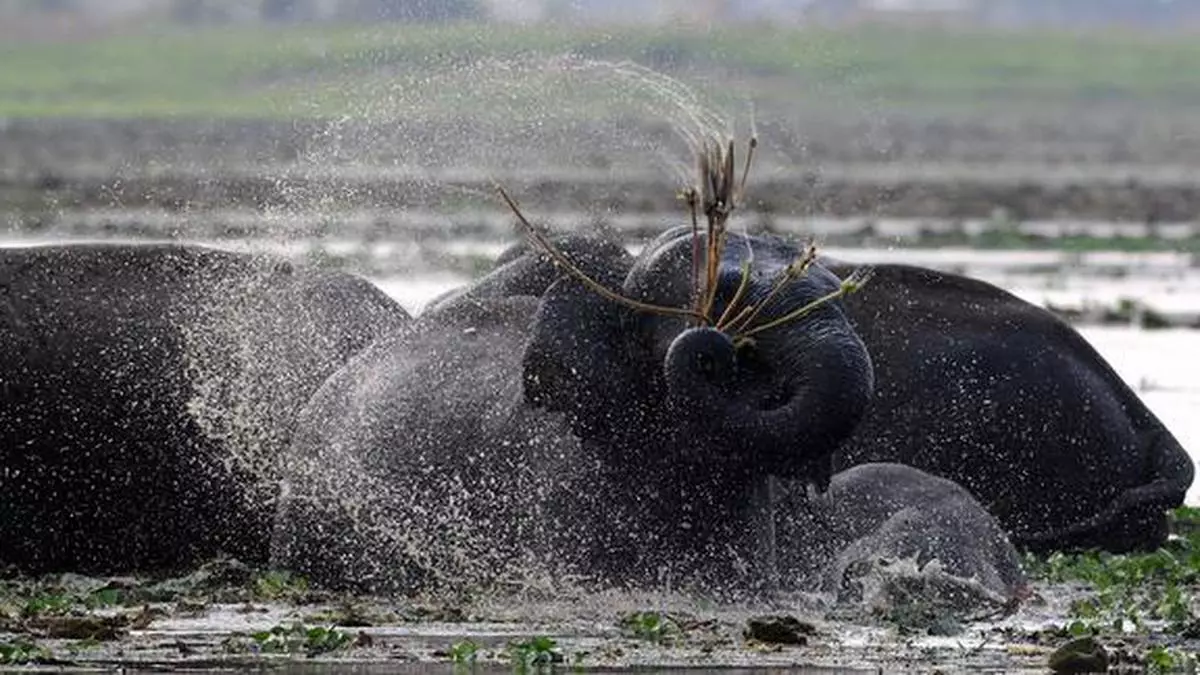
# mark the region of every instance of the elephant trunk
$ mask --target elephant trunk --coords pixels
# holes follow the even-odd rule
[[[716,468],[731,468],[753,474],[765,474],[814,482],[822,491],[829,484],[833,454],[860,422],[873,388],[872,368],[865,347],[835,307],[776,335],[764,334],[750,350],[737,350],[729,336],[710,328],[686,329],[670,344],[664,366],[668,392],[678,415],[702,437],[715,437],[728,452],[716,461]]]

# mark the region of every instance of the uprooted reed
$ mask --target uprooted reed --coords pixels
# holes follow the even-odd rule
[[[756,320],[788,285],[804,276],[817,257],[816,247],[810,243],[795,260],[777,274],[768,293],[757,303],[745,303],[751,275],[751,260],[742,261],[738,288],[719,316],[714,317],[729,218],[744,198],[746,185],[758,140],[752,136],[749,142],[740,181],[736,180],[735,142],[708,138],[696,150],[698,185],[686,188],[679,194],[690,210],[692,229],[691,299],[688,308],[670,307],[648,303],[627,297],[592,279],[554,246],[550,240],[529,222],[502,186],[496,185],[498,193],[516,217],[532,246],[549,256],[554,263],[589,289],[605,298],[639,311],[685,318],[692,326],[711,327],[726,333],[738,345],[751,341],[755,335],[796,321],[829,302],[857,291],[871,278],[872,270],[868,267],[859,268],[840,283],[837,289],[777,318],[756,325]],[[704,247],[701,253],[700,213],[705,218]],[[702,284],[700,271],[702,262],[704,271]]]

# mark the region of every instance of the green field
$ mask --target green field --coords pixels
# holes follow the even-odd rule
[[[161,29],[80,42],[0,44],[0,117],[68,116],[75,117],[218,116],[271,117],[350,115],[434,116],[483,105],[497,95],[515,101],[561,99],[568,85],[588,115],[619,105],[606,90],[587,91],[574,79],[544,73],[514,77],[502,65],[480,65],[485,59],[524,59],[568,54],[606,61],[631,60],[685,79],[712,82],[717,73],[731,73],[736,96],[749,97],[768,108],[808,97],[925,104],[987,106],[1026,101],[1042,104],[1135,101],[1153,105],[1192,105],[1200,102],[1200,41],[1188,35],[945,32],[926,28],[867,27],[837,30],[734,27],[705,32],[682,28],[611,31],[550,26],[519,27],[466,25],[420,26],[393,24],[371,27],[212,29],[196,32]]]

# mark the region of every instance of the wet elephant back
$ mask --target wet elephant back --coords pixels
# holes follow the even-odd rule
[[[68,565],[84,572],[121,554],[133,562],[151,567],[199,550],[235,542],[210,540],[190,524],[193,517],[219,519],[234,511],[241,496],[226,486],[231,476],[206,460],[213,448],[200,441],[186,409],[187,376],[182,359],[183,339],[176,326],[199,295],[207,279],[245,269],[243,262],[219,255],[173,247],[145,250],[105,247],[6,250],[0,258],[0,282],[8,341],[0,362],[0,375],[5,382],[0,431],[4,470],[2,534],[6,559],[38,569]],[[159,542],[176,539],[179,531],[197,534],[179,550],[162,551]],[[162,479],[174,481],[189,475],[189,482],[163,486]],[[182,447],[167,446],[178,439]]]
[[[0,419],[6,473],[3,506],[7,560],[28,568],[107,572],[182,566],[221,551],[252,561],[265,559],[276,460],[296,412],[321,382],[353,352],[406,322],[404,312],[364,282],[348,275],[321,276],[275,259],[184,245],[104,244],[11,249],[0,252],[0,299],[9,348],[0,359],[5,404]]]
[[[554,508],[555,493],[570,490],[579,446],[557,417],[528,409],[522,402],[520,362],[536,299],[525,297],[460,303],[418,320],[405,333],[375,344],[330,378],[307,406],[285,461],[285,495],[272,544],[272,563],[297,569],[328,585],[365,585],[373,590],[409,590],[495,579],[499,568],[520,575],[529,548],[546,541],[544,510]]]
[[[1162,525],[1174,489],[1180,501],[1187,485],[1173,489],[1186,472],[1167,477],[1160,468],[1183,451],[1106,362],[1073,329],[1049,313],[991,285],[971,279],[913,267],[884,265],[865,289],[845,303],[847,314],[867,345],[875,370],[875,395],[863,422],[839,454],[839,469],[871,461],[900,461],[967,486],[1019,541],[1046,536],[1097,516],[1129,491],[1160,482],[1159,515],[1149,519]],[[1140,526],[1144,545],[1153,546],[1166,532],[1148,522]],[[1114,535],[1111,541],[1095,540],[1090,544],[1120,548],[1130,545]],[[1147,436],[1164,437],[1171,442],[1146,443]],[[841,275],[850,268],[833,266]],[[1113,514],[1118,518],[1142,516]]]

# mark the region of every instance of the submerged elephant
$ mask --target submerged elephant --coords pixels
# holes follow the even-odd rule
[[[836,456],[839,469],[866,462],[900,462],[962,484],[998,518],[1018,546],[1037,552],[1095,547],[1115,552],[1157,548],[1167,539],[1167,510],[1181,504],[1193,479],[1193,463],[1177,440],[1079,333],[1052,314],[990,284],[956,275],[903,265],[879,265],[870,283],[844,306],[848,317],[872,357],[875,391],[861,424]],[[834,273],[849,274],[851,265],[825,260]]]
[[[837,302],[829,302],[796,321],[735,344],[724,331],[688,325],[685,317],[647,313],[610,300],[555,270],[541,254],[515,255],[467,292],[444,299],[404,331],[365,350],[326,382],[302,413],[287,459],[272,553],[273,564],[306,574],[320,583],[379,591],[537,583],[549,577],[603,585],[663,585],[735,592],[774,585],[816,589],[832,554],[875,535],[880,555],[924,555],[948,559],[953,572],[969,576],[985,568],[996,593],[1011,596],[1022,583],[1015,553],[989,515],[968,497],[918,535],[930,544],[923,549],[892,530],[903,526],[884,503],[848,524],[833,499],[840,479],[824,497],[809,494],[829,487],[832,455],[857,424],[871,394],[871,362]],[[689,303],[690,239],[666,236],[634,258],[614,244],[574,242],[575,264],[600,283],[640,302],[680,308]],[[729,241],[713,315],[730,305],[743,261],[753,256],[753,277],[741,297],[759,303],[797,252],[781,241]],[[818,265],[779,292],[756,318],[760,327],[839,287],[840,281]],[[939,541],[958,541],[948,531],[990,523],[997,548],[982,546],[956,557],[938,549]],[[863,480],[844,484],[888,492],[892,481],[868,476],[899,469],[934,492],[962,489],[909,468],[862,467]],[[543,278],[548,288],[525,282]]]
[[[367,282],[351,275],[302,270],[268,257],[176,244],[71,244],[0,250],[0,443],[0,563],[30,572],[57,571],[107,573],[180,568],[224,552],[250,562],[265,560],[272,510],[275,457],[287,439],[295,412],[331,371],[379,336],[399,329],[408,319],[402,309]]]
[[[962,484],[997,517],[1018,547],[1041,552],[1095,547],[1116,552],[1158,548],[1167,537],[1167,510],[1181,505],[1195,475],[1192,460],[1174,437],[1081,335],[1053,314],[988,283],[948,273],[904,265],[876,265],[870,283],[843,304],[843,310],[871,358],[875,386],[861,423],[836,453],[834,471],[869,462],[898,462]],[[841,277],[853,273],[852,264],[824,258],[821,263]],[[691,236],[683,226],[664,234],[659,240]],[[520,243],[507,256],[528,248]]]

